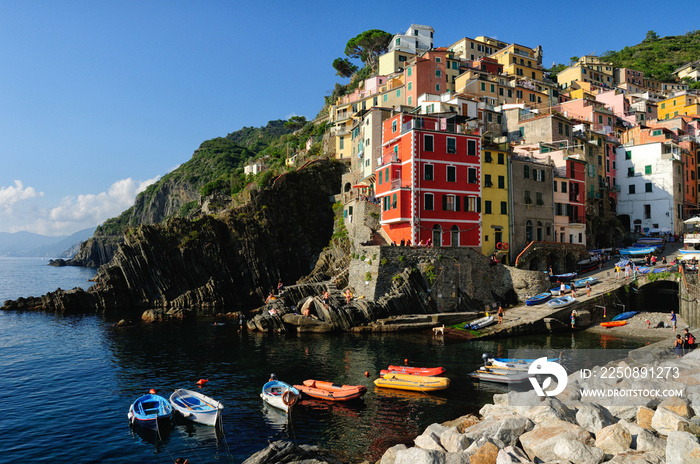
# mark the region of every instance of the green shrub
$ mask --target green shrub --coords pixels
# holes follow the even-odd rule
[[[383,258],[380,260],[380,264],[382,265],[386,265],[388,262],[389,261],[385,258]]]
[[[372,276],[371,272],[366,272],[365,275],[365,281],[368,281],[372,280]]]

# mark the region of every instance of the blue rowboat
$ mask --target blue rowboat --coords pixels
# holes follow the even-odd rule
[[[172,419],[172,406],[165,398],[155,394],[148,394],[137,398],[130,407],[128,414],[129,421],[133,424],[137,424],[148,429],[157,430],[159,421],[164,421]]]
[[[549,292],[545,292],[526,299],[526,305],[529,306],[537,305],[545,302],[551,298],[552,294]]]
[[[630,318],[639,313],[637,312],[639,311],[628,311],[617,315],[612,318],[612,321],[616,321],[629,319]]]
[[[599,282],[599,279],[594,277],[587,277],[589,278],[580,279],[575,281],[574,284],[575,288],[582,288],[586,287],[587,284],[593,285]]]
[[[622,256],[631,256],[646,255],[657,251],[657,247],[647,247],[637,248],[631,247],[633,248],[628,248],[618,249],[619,254]]]
[[[561,286],[556,287],[551,289],[550,290],[551,295],[556,296],[561,296]],[[565,285],[564,288],[564,293],[568,292],[571,290],[571,286],[569,285]]]

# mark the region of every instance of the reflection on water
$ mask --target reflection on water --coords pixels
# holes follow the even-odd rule
[[[56,317],[52,315],[0,313],[0,370],[7,385],[4,420],[0,422],[0,434],[8,445],[3,449],[7,462],[36,462],[47,459],[56,462],[170,462],[170,456],[191,458],[190,462],[241,462],[268,445],[268,440],[285,439],[335,450],[348,462],[377,461],[388,447],[401,443],[408,444],[431,423],[448,421],[468,413],[476,414],[483,404],[492,401],[493,394],[508,391],[506,386],[475,382],[467,375],[482,363],[482,352],[507,358],[508,349],[549,347],[558,352],[575,344],[577,348],[634,348],[641,342],[583,333],[525,337],[508,340],[472,342],[446,338],[437,343],[431,331],[424,333],[380,334],[302,334],[274,335],[238,332],[235,325],[212,326],[211,321],[113,327],[114,321],[91,317]],[[210,379],[201,392],[224,403],[220,430],[176,419],[174,428],[160,438],[130,430],[126,416],[130,403],[153,387],[166,397],[176,388],[200,389],[195,383],[200,378]],[[367,393],[357,402],[327,404],[319,400],[304,400],[295,407],[290,417],[265,405],[258,394],[272,371],[281,380],[295,385],[311,378],[368,387]],[[403,364],[406,358],[411,366],[445,366],[450,382],[449,389],[428,394],[374,387],[373,379],[390,364]],[[94,404],[93,416],[64,423],[77,402]],[[46,406],[29,418],[20,406],[30,401]],[[29,444],[13,430],[32,430],[36,437]]]

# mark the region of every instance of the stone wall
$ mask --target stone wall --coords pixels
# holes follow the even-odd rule
[[[698,275],[686,275],[679,284],[679,314],[688,325],[689,327],[696,328],[700,328],[700,287],[698,284]]]
[[[556,242],[532,242],[517,258],[515,266],[521,269],[547,271],[550,265],[555,274],[560,274],[578,271],[577,263],[582,260],[589,258],[589,254],[585,246],[577,244],[572,244]]]
[[[350,263],[349,284],[355,295],[363,295],[367,298],[377,300],[391,291],[400,275],[405,269],[417,269],[422,275],[439,312],[450,312],[468,310],[484,310],[485,306],[496,303],[515,304],[519,300],[524,300],[525,295],[530,295],[544,291],[550,286],[543,273],[516,269],[500,265],[493,266],[488,258],[469,248],[437,247],[364,246],[356,249]]]

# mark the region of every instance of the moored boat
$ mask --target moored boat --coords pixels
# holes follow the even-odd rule
[[[639,311],[628,311],[617,315],[612,318],[612,321],[616,321],[625,320],[630,318],[639,313],[637,312]]]
[[[221,403],[199,392],[183,389],[177,389],[170,395],[170,402],[174,409],[185,418],[194,422],[212,426],[215,426],[220,416],[221,410],[225,407]]]
[[[568,295],[553,299],[547,302],[548,306],[553,309],[562,308],[570,305],[576,302],[575,298],[569,295]]]
[[[404,374],[424,376],[441,376],[445,371],[445,367],[434,367],[430,368],[426,367],[419,367],[401,366],[389,365],[387,369],[380,370],[380,375],[384,375],[389,373]]]
[[[536,358],[529,359],[525,358],[492,358],[485,354],[481,356],[485,361],[485,367],[506,369],[518,369],[527,371],[530,365],[538,359]],[[547,362],[559,362],[560,358],[548,358]]]
[[[491,369],[487,367],[482,367],[471,373],[469,375],[473,378],[483,381],[508,384],[520,383],[526,381],[529,377],[527,371],[521,372],[520,371],[514,372],[508,372]]]
[[[599,279],[594,277],[587,277],[587,278],[576,280],[574,283],[575,288],[582,288],[586,287],[587,284],[593,285],[599,282]]]
[[[591,258],[584,260],[578,262],[577,264],[579,269],[579,273],[583,273],[591,271],[599,268],[603,261],[601,257],[591,257]]]
[[[269,381],[262,387],[261,398],[269,405],[286,412],[300,399],[301,395],[299,391],[293,386],[275,379]]]
[[[427,392],[443,390],[449,387],[449,378],[445,377],[433,377],[402,374],[397,374],[389,373],[375,380],[374,382],[376,386],[384,388],[390,388],[404,390]]]
[[[531,306],[541,304],[545,302],[551,298],[552,294],[549,292],[545,292],[526,299],[526,302],[525,300],[527,306]]]
[[[143,427],[154,430],[158,429],[158,422],[172,419],[172,406],[165,398],[154,393],[150,393],[137,398],[130,407],[128,414],[129,421],[133,424],[137,424]]]
[[[303,382],[303,385],[294,385],[295,388],[304,394],[314,398],[332,401],[347,401],[359,398],[365,394],[367,390],[364,385],[341,385],[330,382],[311,379],[308,379]]]
[[[628,248],[617,249],[621,256],[635,256],[651,254],[656,253],[659,249],[656,247],[632,247]]]

